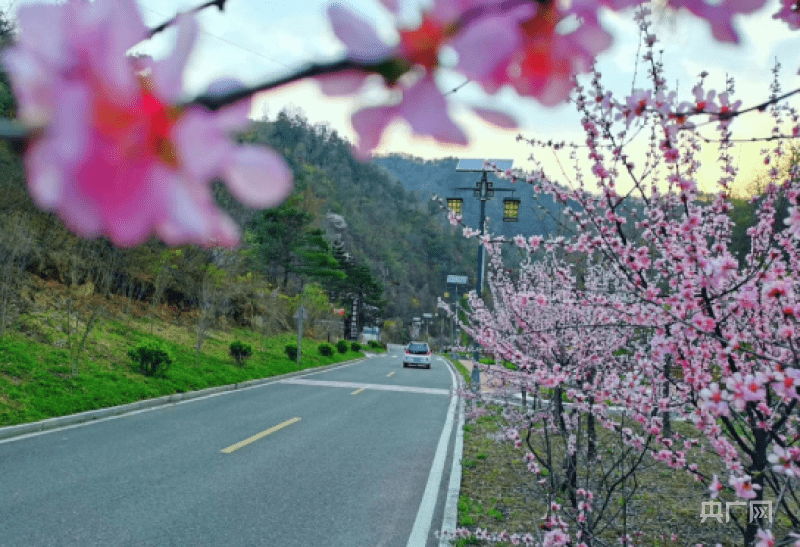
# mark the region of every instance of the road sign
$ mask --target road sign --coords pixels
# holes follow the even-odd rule
[[[294,315],[293,317],[296,321],[302,318],[302,320],[307,320],[308,318],[308,313],[304,307],[305,306],[300,306],[297,311]]]
[[[450,284],[467,284],[467,276],[448,275],[447,278],[447,283]]]
[[[430,313],[424,313],[422,314],[424,318],[429,319],[433,317],[434,316]]]

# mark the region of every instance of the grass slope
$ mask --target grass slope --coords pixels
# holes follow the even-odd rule
[[[83,309],[75,306],[70,329],[66,326],[67,314],[64,308],[41,306],[38,311],[24,314],[0,341],[0,426],[7,426],[133,402],[144,399],[274,376],[298,370],[296,364],[288,358],[284,350],[286,345],[297,343],[296,335],[291,333],[267,337],[251,330],[232,328],[211,331],[196,359],[194,326],[191,317],[179,318],[160,310],[153,315],[147,305],[136,306],[122,299],[86,298]],[[128,349],[148,340],[159,341],[171,351],[173,363],[163,376],[145,377],[127,355]],[[339,353],[335,347],[332,356],[321,356],[318,348],[323,343],[306,337],[303,341],[302,368],[312,368],[363,357],[363,351],[353,351],[349,343],[347,353]],[[78,348],[91,310],[103,306],[105,319],[98,320],[86,340],[85,348],[78,357],[77,375],[73,375],[71,347]],[[252,345],[254,355],[240,368],[229,354],[230,342],[238,340]]]

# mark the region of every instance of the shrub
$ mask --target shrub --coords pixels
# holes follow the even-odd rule
[[[380,348],[380,344],[378,341],[374,340],[369,340],[368,342],[368,346],[371,348]]]
[[[235,360],[237,365],[241,367],[245,365],[248,358],[252,356],[252,345],[244,343],[238,340],[234,340],[230,345],[230,354]]]
[[[285,347],[285,352],[287,356],[290,360],[295,361],[297,360],[297,357],[298,349],[296,344],[287,344]]]
[[[336,347],[338,352],[343,354],[347,352],[348,350],[348,345],[346,341],[344,340],[339,340],[336,345]]]
[[[155,341],[147,341],[141,343],[137,346],[128,350],[128,355],[134,362],[138,363],[140,372],[148,376],[152,376],[165,373],[171,365],[173,360],[168,350],[162,343]]]
[[[332,346],[326,343],[325,343],[318,345],[318,350],[320,354],[327,357],[328,356],[332,356],[334,351]]]
[[[355,352],[356,352],[360,351],[362,347],[360,343],[356,342],[352,342],[351,345],[351,350]]]

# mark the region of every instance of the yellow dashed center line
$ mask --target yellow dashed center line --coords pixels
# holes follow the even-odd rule
[[[367,388],[361,388],[356,390],[351,393],[353,395],[357,395],[365,390]]]
[[[388,375],[387,373],[387,377],[392,377],[395,373],[395,371],[390,372]]]
[[[300,420],[302,418],[296,417],[281,423],[266,430],[228,447],[220,451],[223,453],[229,454],[247,445],[260,439]]]

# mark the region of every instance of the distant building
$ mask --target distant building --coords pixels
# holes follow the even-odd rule
[[[361,333],[358,338],[359,343],[366,344],[372,340],[379,342],[381,341],[380,334],[380,329],[377,327],[364,327]]]

